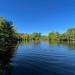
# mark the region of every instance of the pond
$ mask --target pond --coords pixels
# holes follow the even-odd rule
[[[23,42],[19,43],[15,46],[9,47],[11,46],[5,47],[6,48],[0,47],[0,48],[4,49],[8,49],[7,53],[6,51],[5,54],[0,53],[0,75],[75,75],[75,44],[73,43],[56,43],[52,42],[52,43],[48,41],[26,41],[28,42]]]

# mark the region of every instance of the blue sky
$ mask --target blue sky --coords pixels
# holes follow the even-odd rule
[[[40,32],[44,34],[47,34],[49,32],[58,32],[62,33],[64,32],[69,28],[75,27],[75,0],[0,0],[0,16],[2,16],[9,20],[13,21],[14,24],[16,28],[17,32],[25,33]]]

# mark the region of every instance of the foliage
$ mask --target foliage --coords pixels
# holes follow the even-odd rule
[[[31,39],[36,40],[40,40],[41,36],[41,33],[40,33],[35,32],[31,34]]]
[[[75,40],[75,28],[72,28],[68,29],[66,33],[67,33],[67,36],[68,40],[72,40],[71,41]]]
[[[1,17],[0,18],[0,41],[3,42],[10,42],[16,40],[16,30],[15,30],[12,22],[8,21],[5,19]]]
[[[66,33],[61,34],[57,32],[50,32],[47,37],[47,35],[43,35],[40,33],[35,32],[31,34],[17,34],[20,36],[17,36],[23,40],[51,40],[64,41],[74,41],[75,39],[75,28],[71,28],[69,29],[65,32]]]
[[[49,40],[58,40],[60,35],[57,31],[56,33],[53,32],[49,33],[48,36]]]

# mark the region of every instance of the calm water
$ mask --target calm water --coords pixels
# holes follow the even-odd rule
[[[6,55],[0,54],[0,64],[3,64],[1,65],[0,66],[0,70],[1,74],[0,75],[75,75],[75,48],[74,43],[62,43],[64,44],[58,43],[59,44],[55,43],[51,43],[46,41],[39,42],[41,41],[37,41],[33,42],[26,42],[18,44],[17,46],[13,48],[14,47],[9,48],[8,46],[9,52],[10,53],[6,53]],[[11,50],[12,48],[13,52],[10,52],[10,48]]]

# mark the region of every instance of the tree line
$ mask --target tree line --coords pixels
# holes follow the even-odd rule
[[[75,28],[72,28],[68,29],[65,33],[61,34],[58,32],[51,32],[47,34],[49,35],[42,35],[41,33],[37,32],[31,33],[33,34],[29,34],[25,33],[27,34],[23,33],[24,34],[20,33],[18,34],[18,38],[21,40],[49,40],[62,41],[75,41]]]
[[[8,43],[16,41],[29,40],[50,40],[63,41],[75,41],[75,28],[71,28],[66,31],[65,33],[61,34],[58,32],[51,32],[47,34],[49,35],[42,35],[42,33],[38,32],[33,32],[32,34],[22,33],[17,33],[15,28],[12,22],[7,20],[2,17],[0,17],[0,42],[1,40],[3,44],[4,43],[7,42],[5,43],[10,42]]]

